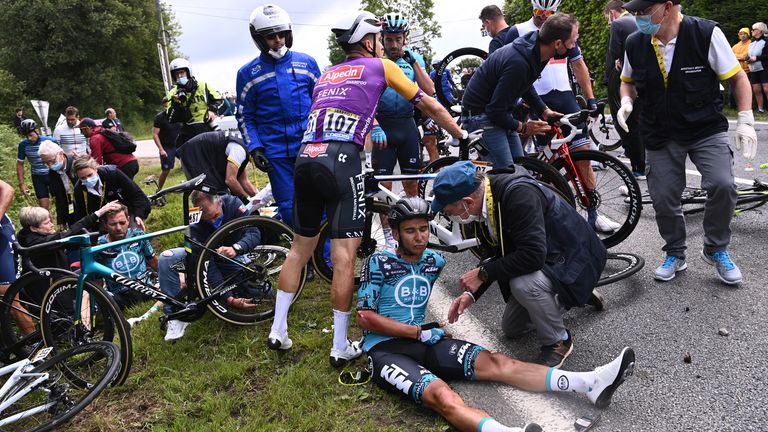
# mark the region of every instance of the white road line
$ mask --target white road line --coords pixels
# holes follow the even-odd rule
[[[525,392],[506,385],[500,384],[497,388],[510,408],[519,412],[525,421],[532,421],[541,425],[545,431],[573,431],[573,422],[579,416],[572,412],[556,398],[550,394]],[[503,351],[500,339],[495,335],[499,333],[486,328],[484,324],[476,318],[470,312],[466,312],[458,322],[449,326],[448,331],[456,338],[476,343],[492,351]],[[444,320],[453,299],[444,289],[441,283],[435,283],[432,292],[428,306],[428,313],[440,320]]]
[[[734,177],[734,181],[739,184],[750,186],[754,184],[754,180],[750,179],[746,179],[737,177]],[[701,177],[701,174],[696,170],[690,169],[686,169],[687,174]]]

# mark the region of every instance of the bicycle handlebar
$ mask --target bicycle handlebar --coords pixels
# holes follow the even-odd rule
[[[598,107],[595,111],[586,110],[582,110],[578,112],[564,115],[561,118],[551,117],[546,121],[553,126],[553,131],[555,131],[563,126],[568,126],[570,129],[570,133],[562,138],[553,138],[550,142],[550,146],[558,146],[562,144],[571,142],[576,135],[581,131],[575,124],[582,123],[589,117],[596,116],[600,112],[601,112],[599,103]],[[560,122],[560,127],[554,124]],[[603,102],[602,104],[603,108],[605,105]]]
[[[200,174],[198,176],[177,185],[172,186],[156,192],[156,193],[147,197],[151,200],[157,199],[163,196],[171,193],[182,192],[198,189],[206,177],[206,174]]]
[[[24,266],[32,272],[44,277],[47,276],[47,272],[36,267],[33,263],[30,255],[35,252],[46,249],[51,249],[56,250],[68,246],[76,245],[81,246],[89,246],[91,243],[91,238],[100,235],[98,232],[94,233],[87,232],[84,234],[78,234],[63,238],[26,247],[22,246],[16,241],[12,244],[14,251],[21,256]]]

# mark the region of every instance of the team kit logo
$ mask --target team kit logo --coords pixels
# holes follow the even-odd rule
[[[114,271],[118,273],[125,274],[130,274],[140,266],[141,262],[141,257],[136,252],[130,251],[125,251],[121,253],[112,261],[111,266]]]
[[[315,158],[321,155],[325,155],[329,144],[321,143],[314,143],[312,144],[307,144],[304,149],[303,153],[308,155],[311,158]]]
[[[357,80],[362,78],[365,66],[361,65],[345,65],[325,72],[321,77],[317,84],[339,84],[349,80]]]

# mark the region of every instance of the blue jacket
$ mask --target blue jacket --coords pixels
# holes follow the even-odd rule
[[[191,237],[201,243],[206,243],[210,237],[217,228],[239,217],[248,215],[245,207],[239,199],[230,195],[222,195],[222,219],[216,223],[202,219],[198,222],[189,226]],[[231,245],[237,242],[245,250],[250,250],[261,243],[261,234],[258,228],[254,227],[241,230],[235,230],[231,237],[226,239],[222,244],[227,245]],[[192,249],[195,254],[199,253],[198,247],[193,246]]]
[[[455,102],[452,91],[451,78],[450,71],[446,69],[443,74],[440,85],[441,85],[444,94],[448,100],[449,104],[454,104]],[[435,83],[435,86],[437,86],[435,79],[436,70],[432,70],[429,75],[430,79]]]
[[[314,85],[320,75],[320,70],[315,60],[309,55],[289,50],[281,59],[277,60],[264,53],[238,70],[236,84],[237,98],[236,117],[247,147],[249,151],[259,148],[264,149],[266,158],[294,158],[297,154],[306,128]]]

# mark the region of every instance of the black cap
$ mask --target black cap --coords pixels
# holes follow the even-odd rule
[[[652,6],[656,4],[662,4],[671,1],[674,5],[680,4],[680,0],[633,0],[624,4],[623,7],[626,10],[632,12],[637,12],[645,10]]]

